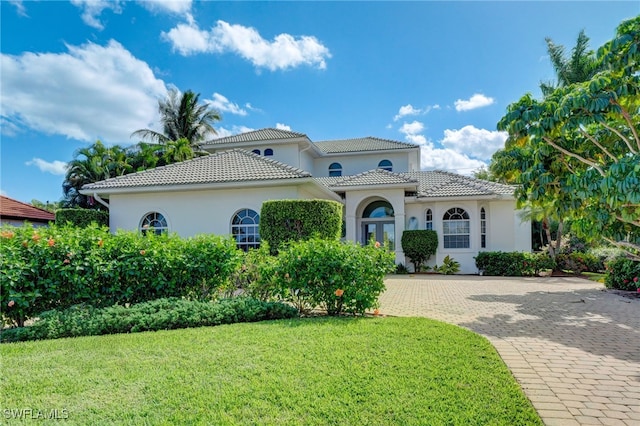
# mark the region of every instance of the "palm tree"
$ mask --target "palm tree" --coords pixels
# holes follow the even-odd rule
[[[566,51],[564,46],[555,44],[551,38],[545,38],[547,45],[547,51],[556,74],[557,82],[540,82],[540,89],[545,97],[549,96],[557,87],[564,87],[576,83],[587,81],[593,77],[602,67],[598,61],[594,51],[589,49],[589,38],[585,35],[584,30],[581,30],[576,41],[576,44],[572,50],[570,56],[566,56]]]
[[[143,139],[165,144],[171,141],[176,141],[183,138],[188,140],[191,146],[196,148],[210,136],[217,134],[212,124],[221,119],[220,114],[205,104],[199,104],[199,95],[189,90],[181,94],[178,89],[170,89],[166,99],[157,102],[163,128],[162,133],[149,129],[136,130],[131,136],[138,136]]]

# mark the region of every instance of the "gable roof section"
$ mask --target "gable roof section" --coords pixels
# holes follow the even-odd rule
[[[308,139],[306,135],[302,133],[295,132],[271,128],[265,128],[225,137],[217,139],[213,139],[206,142],[205,145],[221,145],[230,143],[251,142],[275,141],[300,138],[304,138]]]
[[[50,212],[16,200],[10,198],[5,196],[0,196],[0,217],[6,218],[28,220],[42,222],[55,221],[55,214]]]
[[[381,169],[375,169],[355,175],[345,177],[330,184],[330,188],[332,188],[378,185],[417,185],[417,179],[405,176],[406,175],[391,172]]]
[[[407,143],[373,137],[364,137],[361,138],[334,140],[314,142],[314,144],[319,150],[325,154],[356,152],[377,151],[417,148],[418,146],[414,144]]]
[[[272,159],[263,157],[241,149],[233,149],[173,164],[113,178],[83,186],[82,191],[129,188],[221,183],[234,182],[243,182],[306,178],[311,177],[310,173],[287,165]]]
[[[487,181],[443,171],[418,171],[405,173],[405,175],[415,178],[419,182],[418,189],[418,197],[430,197],[434,198],[447,197],[476,196],[514,196],[515,187],[508,185]]]

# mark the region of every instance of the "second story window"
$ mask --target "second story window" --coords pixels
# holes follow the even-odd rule
[[[269,148],[268,148],[264,150],[264,156],[273,156],[273,149]]]
[[[332,163],[329,167],[329,176],[331,177],[338,176],[342,176],[342,165],[339,163]]]
[[[378,165],[378,168],[392,172],[392,162],[389,160],[385,160],[387,159],[380,161]]]

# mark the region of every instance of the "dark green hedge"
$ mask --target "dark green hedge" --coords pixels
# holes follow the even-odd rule
[[[493,276],[529,276],[536,275],[543,270],[554,269],[556,265],[554,260],[549,257],[547,253],[539,253],[535,254],[523,252],[505,252],[498,251],[494,252],[480,252],[475,258],[477,267],[484,275]]]
[[[55,223],[59,225],[65,225],[69,223],[74,226],[81,227],[86,227],[94,222],[100,226],[109,226],[109,214],[107,211],[86,209],[58,209],[55,214]]]
[[[276,302],[265,302],[245,297],[240,297],[216,302],[193,301],[176,298],[166,298],[129,306],[117,305],[101,309],[86,305],[76,305],[64,310],[56,310],[45,312],[30,326],[4,330],[0,335],[0,342],[10,342],[96,335],[150,331],[196,327],[297,317],[298,311],[291,306]]]
[[[432,230],[405,230],[402,235],[401,242],[404,253],[407,257],[409,257],[414,265],[415,272],[419,272],[423,263],[427,261],[431,256],[435,254],[438,246],[438,239],[436,231]]]
[[[341,237],[343,205],[335,201],[325,200],[276,200],[263,202],[261,212],[259,229],[261,240],[266,241],[275,253],[284,242],[305,240],[314,236],[329,240],[337,240]]]

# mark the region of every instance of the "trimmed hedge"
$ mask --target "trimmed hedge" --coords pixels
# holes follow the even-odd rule
[[[625,258],[617,258],[607,263],[606,267],[607,273],[605,277],[605,287],[630,291],[636,291],[640,286],[640,262]]]
[[[261,240],[267,242],[275,254],[285,242],[305,240],[315,236],[323,239],[334,240],[340,239],[342,228],[342,216],[343,206],[339,202],[328,200],[274,200],[264,202],[261,208],[259,230]]]
[[[76,304],[87,303],[96,306],[108,306],[118,303],[137,303],[167,297],[185,297],[197,299],[210,299],[230,285],[229,278],[241,262],[234,238],[209,235],[183,239],[175,235],[141,235],[135,232],[120,232],[114,235],[94,224],[86,228],[53,226],[46,228],[21,227],[17,228],[2,226],[0,234],[0,306],[4,322],[22,326],[25,320],[50,309],[63,309]]]
[[[584,272],[598,272],[604,269],[604,265],[597,256],[588,253],[578,252],[577,251],[566,254],[561,253],[556,256],[556,260],[557,268],[561,270],[568,270],[572,271],[576,274],[580,274]]]
[[[96,335],[175,329],[277,319],[292,318],[297,317],[297,309],[281,303],[265,302],[245,297],[232,298],[214,302],[192,301],[174,298],[166,298],[128,306],[116,305],[101,309],[86,305],[76,305],[61,311],[57,310],[45,312],[30,326],[4,330],[0,335],[0,342],[10,342]]]
[[[477,267],[484,275],[493,276],[530,276],[537,275],[543,270],[550,269],[554,269],[556,263],[545,253],[539,253],[535,254],[523,252],[505,252],[497,251],[495,252],[480,252],[475,258]]]
[[[62,226],[70,224],[70,225],[80,227],[86,227],[95,222],[99,226],[109,226],[109,214],[107,211],[88,209],[81,209],[58,209],[55,213],[55,224]]]
[[[422,266],[431,256],[435,254],[438,246],[438,237],[436,231],[432,230],[405,230],[402,235],[401,240],[402,248],[406,256],[410,258],[414,266],[414,271],[419,272]]]

